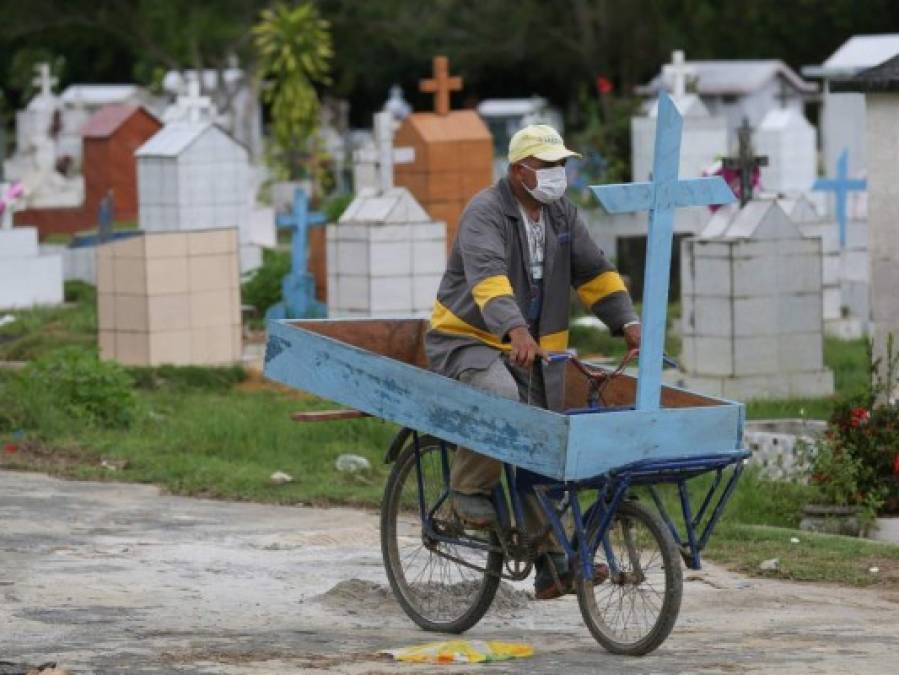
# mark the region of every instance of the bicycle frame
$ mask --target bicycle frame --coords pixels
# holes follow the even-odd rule
[[[495,488],[493,498],[500,527],[507,531],[514,525],[524,524],[524,497],[534,494],[552,530],[568,558],[570,569],[578,569],[587,579],[594,578],[593,552],[602,544],[611,573],[616,574],[620,569],[608,539],[608,533],[618,508],[633,486],[646,486],[655,505],[690,567],[697,570],[701,568],[701,555],[743,470],[743,462],[750,452],[679,459],[641,460],[588,480],[563,482],[531,474],[520,474],[512,465],[503,464],[509,495],[501,483]],[[450,472],[447,443],[440,441],[442,490],[433,505],[426,504],[418,433],[412,431],[420,514],[425,534],[434,540],[481,550],[491,550],[488,542],[467,537],[447,536],[436,531],[433,522],[434,515],[450,496]],[[664,506],[656,486],[665,482],[677,485],[685,532],[683,537]],[[714,470],[715,478],[694,517],[687,488],[687,480]],[[578,492],[596,489],[596,500],[583,512],[578,497]],[[562,520],[570,508],[574,532],[567,532]],[[578,542],[587,542],[590,555],[580,556]],[[725,470],[732,466],[731,474],[719,494]],[[569,497],[560,511],[557,501],[565,494]],[[709,512],[716,493],[717,500]],[[594,536],[588,540],[591,530]]]

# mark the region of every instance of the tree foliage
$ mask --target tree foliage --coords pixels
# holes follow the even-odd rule
[[[316,86],[330,85],[330,69],[333,52],[328,22],[321,18],[317,8],[309,2],[291,7],[283,2],[271,8],[263,10],[260,21],[252,30],[258,55],[258,71],[260,79],[267,80],[263,95],[271,107],[273,137],[278,151],[274,158],[292,174],[296,174],[296,165],[306,150],[308,140],[317,126],[319,114],[319,101]]]
[[[400,83],[417,109],[430,108],[430,100],[417,92],[417,81],[428,74],[430,59],[436,52],[449,55],[454,73],[465,76],[465,92],[456,95],[456,105],[488,96],[544,95],[566,111],[570,125],[585,125],[577,94],[600,73],[612,79],[618,93],[629,93],[633,86],[652,76],[675,48],[685,49],[688,59],[729,58],[781,58],[795,68],[821,62],[853,34],[899,32],[899,3],[894,0],[758,0],[738,3],[715,0],[453,0],[311,0],[331,27],[334,49],[331,94],[350,99],[354,125],[369,125],[371,112],[381,107],[391,83]],[[26,3],[0,0],[0,75],[6,76],[17,51],[41,46],[66,57],[66,82],[122,82],[136,79],[148,85],[162,69],[193,67],[225,68],[231,55],[252,70],[256,56],[251,28],[272,0],[217,0],[213,3],[193,0],[30,0]],[[4,78],[0,84],[13,106],[22,106],[22,92]],[[282,7],[305,6],[292,2]]]

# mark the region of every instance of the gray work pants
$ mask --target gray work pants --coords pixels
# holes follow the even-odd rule
[[[511,365],[504,355],[492,362],[488,369],[463,371],[457,378],[462,382],[479,389],[493,393],[501,397],[520,401],[540,407],[546,407],[545,390],[540,366],[536,363],[531,370]],[[454,491],[471,495],[490,495],[502,477],[502,462],[465,448],[459,447],[456,451],[451,470],[451,487]],[[534,495],[529,495],[523,502],[528,532],[535,533],[542,530],[547,522],[545,516]],[[545,550],[557,553],[563,551],[552,533]]]

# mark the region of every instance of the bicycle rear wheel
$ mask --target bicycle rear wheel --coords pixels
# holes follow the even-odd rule
[[[414,444],[412,438],[397,458],[387,483],[381,507],[381,532],[382,554],[388,579],[395,596],[406,613],[416,624],[427,630],[455,633],[461,633],[475,625],[487,611],[496,593],[500,579],[503,557],[499,552],[475,549],[461,544],[436,541],[425,534],[419,510],[419,493]],[[432,508],[448,488],[440,441],[432,437],[420,437],[419,445],[425,502],[428,509]],[[448,536],[461,535],[464,529],[452,511],[450,501],[447,497],[433,517],[435,526]],[[483,534],[484,545],[499,546],[496,534]],[[447,464],[452,465],[453,446],[446,444]]]
[[[653,651],[668,637],[676,621],[682,599],[682,569],[679,555],[669,531],[650,510],[632,501],[623,501],[619,507],[606,536],[619,572],[611,571],[610,578],[598,585],[579,576],[576,583],[578,599],[583,619],[594,638],[608,651],[617,654],[639,656]],[[607,564],[613,571],[616,567],[607,558],[601,541],[593,555],[594,565]]]

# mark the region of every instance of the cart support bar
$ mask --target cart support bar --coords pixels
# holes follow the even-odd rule
[[[337,410],[313,411],[303,411],[291,413],[290,417],[293,421],[305,423],[343,420],[370,417],[369,413],[351,409],[339,409]]]

